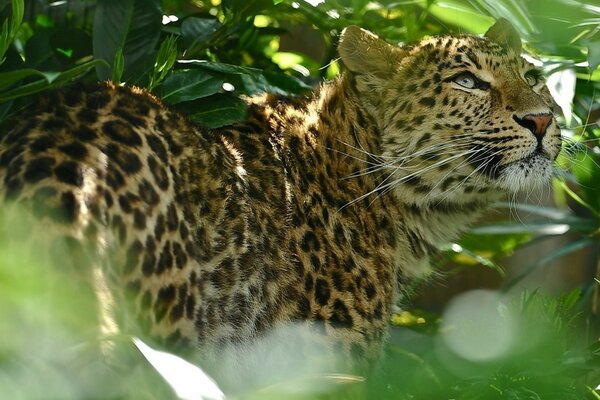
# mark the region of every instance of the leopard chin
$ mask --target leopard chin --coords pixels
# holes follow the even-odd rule
[[[547,155],[537,152],[509,164],[503,168],[498,180],[498,184],[500,188],[512,193],[527,192],[543,188],[549,184],[554,174],[555,169],[553,160],[549,159]]]

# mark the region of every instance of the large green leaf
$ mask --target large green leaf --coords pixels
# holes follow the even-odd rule
[[[42,72],[35,69],[30,68],[22,69],[0,73],[0,89],[5,88],[22,79],[33,75],[46,76]]]
[[[485,32],[494,22],[494,18],[482,14],[466,4],[464,1],[454,0],[443,1],[435,2],[429,6],[428,11],[442,21],[463,28],[470,32],[479,33]]]
[[[194,70],[187,70],[189,71],[177,72],[172,74],[166,78],[160,88],[160,92],[163,100],[173,104],[194,100],[200,98],[209,96],[221,91],[224,79],[204,71]]]
[[[261,71],[260,69],[236,65],[217,62],[212,62],[205,60],[180,60],[179,63],[183,65],[192,65],[208,70],[221,73],[228,74],[239,74],[260,75]]]
[[[181,33],[187,48],[191,50],[198,44],[206,42],[221,25],[217,19],[209,18],[188,17],[182,22],[181,29]]]
[[[566,218],[551,220],[541,220],[521,222],[505,222],[479,226],[468,231],[473,234],[482,235],[509,234],[525,234],[548,235],[561,235],[568,232],[581,232],[590,233],[598,229],[598,225],[595,221],[587,219],[575,217],[564,217]]]
[[[199,101],[193,102],[193,113],[191,113],[191,118],[203,126],[210,128],[215,128],[239,122],[244,119],[247,109],[246,103],[233,95],[225,94],[216,94],[216,95],[203,99]]]
[[[155,58],[156,47],[159,39],[162,25],[162,13],[159,0],[99,0],[96,9],[93,30],[93,44],[94,58],[103,59],[111,66],[115,65],[115,57],[121,48],[125,63],[123,74],[123,80],[134,83],[144,80],[152,69]],[[103,66],[97,66],[97,72],[100,79],[110,79],[113,74],[110,68]]]
[[[17,87],[15,89],[0,93],[0,102],[4,102],[13,99],[26,96],[61,85],[69,81],[76,79],[86,73],[91,69],[99,65],[105,65],[106,63],[102,60],[93,60],[88,62],[81,64],[62,72],[53,74],[47,72],[42,74],[45,78]],[[51,74],[54,79],[47,79]]]
[[[202,69],[228,75],[234,75],[229,77],[228,81],[231,83],[244,94],[251,95],[264,92],[271,92],[283,95],[289,95],[302,93],[312,88],[298,79],[294,77],[281,72],[269,72],[254,68],[216,62],[211,62],[204,60],[180,60],[179,63],[183,65],[193,65]]]

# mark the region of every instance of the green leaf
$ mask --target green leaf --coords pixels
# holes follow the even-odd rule
[[[25,6],[24,4],[24,0],[12,0],[12,20],[11,31],[16,34],[20,27],[24,16],[24,10]]]
[[[587,47],[588,49],[588,53],[587,55],[589,66],[590,71],[595,71],[596,69],[600,64],[600,41],[596,41],[598,42],[593,42],[589,43]]]
[[[22,23],[24,12],[24,0],[12,0],[11,4],[12,15],[11,22],[5,20],[0,31],[0,65],[4,60],[4,56],[9,47],[16,36]]]
[[[250,0],[252,1],[244,0],[222,0],[223,7],[232,11],[236,14],[242,17],[254,16],[265,9],[275,6],[272,0]]]
[[[265,92],[271,92],[283,95],[299,94],[312,88],[294,77],[284,73],[263,71],[260,69],[230,64],[200,60],[179,60],[178,63],[184,65],[192,65],[208,71],[212,71],[228,75],[238,75],[238,79],[230,79],[237,86],[242,85],[242,93],[250,95]]]
[[[462,28],[474,33],[484,33],[494,22],[494,18],[481,14],[465,4],[465,2],[456,0],[449,0],[442,2],[436,2],[430,5],[427,11],[443,22],[451,24]]]
[[[124,68],[125,62],[124,56],[121,48],[120,47],[115,55],[115,56],[113,68],[112,81],[116,83],[120,83],[121,81],[122,76]]]
[[[560,219],[519,222],[504,222],[493,224],[479,226],[469,230],[470,233],[478,235],[519,234],[556,235],[561,235],[567,232],[584,232],[588,233],[593,232],[599,227],[595,221],[587,219],[575,217],[565,217]]]
[[[176,61],[178,53],[177,46],[177,37],[173,35],[170,35],[161,43],[154,66],[154,68],[148,87],[150,91],[156,86],[161,83],[173,67]]]
[[[188,101],[212,95],[222,90],[222,86],[224,82],[223,78],[215,76],[204,71],[192,70],[177,72],[167,77],[161,86],[160,90],[161,96],[163,100],[172,104]]]
[[[532,204],[522,203],[496,202],[494,205],[495,208],[505,208],[511,210],[519,211],[538,215],[544,217],[556,219],[559,218],[563,218],[569,214],[564,210],[547,206],[537,206]]]
[[[525,2],[513,0],[472,0],[488,13],[496,18],[503,17],[509,20],[519,32],[524,33],[533,32],[535,29],[535,25],[530,17],[530,13],[526,6]]]
[[[469,232],[459,242],[460,247],[491,257],[506,256],[512,254],[516,248],[528,242],[531,238],[532,234],[528,232],[522,233],[498,234],[477,234]]]
[[[34,75],[45,76],[41,71],[34,69],[30,68],[21,69],[2,73],[0,73],[0,89],[6,88],[14,83],[19,81],[24,78]]]
[[[313,89],[308,85],[304,83],[304,82],[293,76],[284,73],[263,71],[263,75],[269,84],[278,88],[284,91],[288,94],[299,94],[308,90]]]
[[[217,19],[211,18],[188,17],[182,22],[181,29],[181,33],[188,49],[193,49],[197,44],[206,42],[216,31],[221,25],[221,23]]]
[[[154,52],[159,39],[162,25],[162,13],[159,0],[99,0],[96,7],[93,31],[93,53],[95,58],[106,60],[110,66],[115,66],[115,59],[120,48],[125,59],[123,79],[127,81],[134,79],[138,80],[143,79],[146,74],[151,71],[155,59]],[[98,66],[97,71],[99,79],[110,79],[114,73],[108,68]]]
[[[184,65],[193,65],[199,67],[203,69],[221,73],[226,74],[237,74],[260,75],[262,70],[255,68],[247,67],[236,65],[216,62],[212,62],[205,60],[179,60],[178,63]]]
[[[58,86],[69,81],[79,77],[100,64],[106,64],[106,62],[102,60],[92,60],[62,72],[57,75],[51,82],[47,79],[38,80],[28,84],[20,86],[12,90],[0,93],[0,102],[2,102],[29,95]],[[47,73],[43,74],[48,77],[51,73]]]
[[[577,153],[572,156],[574,161],[571,166],[572,171],[576,178],[579,185],[578,189],[573,190],[567,185],[563,183],[562,187],[565,192],[576,201],[593,211],[596,215],[600,215],[600,188],[598,184],[600,181],[600,167],[598,163],[598,157],[595,153],[586,150]]]
[[[240,99],[234,96],[226,94],[218,94],[193,103],[194,111],[191,116],[192,120],[210,129],[228,125],[242,121],[245,117],[247,110],[247,104]]]

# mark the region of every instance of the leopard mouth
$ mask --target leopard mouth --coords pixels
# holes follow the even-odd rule
[[[554,173],[554,159],[545,152],[536,150],[526,156],[501,167],[498,176],[498,184],[503,188],[513,192],[517,192],[525,190],[529,191],[546,185],[551,179]]]

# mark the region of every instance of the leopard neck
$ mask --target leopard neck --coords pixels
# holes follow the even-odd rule
[[[373,207],[378,203],[387,208],[393,207],[397,220],[398,237],[408,236],[408,242],[415,259],[423,258],[434,252],[439,245],[456,239],[470,225],[475,222],[483,210],[500,197],[497,193],[475,193],[465,196],[450,198],[437,198],[413,180],[403,182],[392,188],[385,186],[390,176],[377,167],[382,161],[381,124],[372,117],[367,107],[363,106],[353,78],[347,74],[323,86],[307,109],[313,110],[313,125],[306,128],[308,132],[319,132],[310,138],[319,146],[327,150],[327,159],[337,161],[337,167],[333,173],[338,182],[356,180],[360,191],[354,191],[355,198],[342,207]]]

